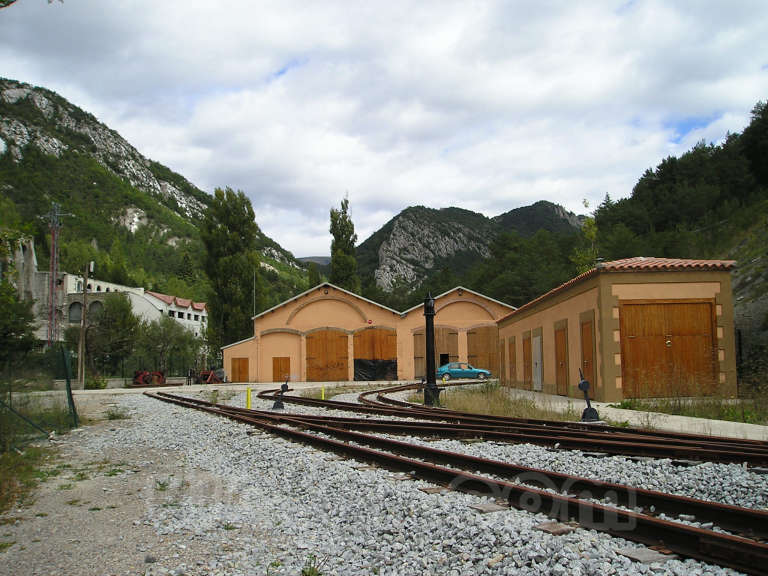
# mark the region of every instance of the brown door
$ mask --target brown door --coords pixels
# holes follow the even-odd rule
[[[590,396],[592,396],[596,387],[594,367],[594,347],[593,328],[594,324],[592,320],[581,323],[581,369],[583,377],[590,383]]]
[[[249,364],[249,358],[231,358],[231,380],[234,382],[248,382]]]
[[[316,382],[339,381],[347,381],[349,377],[348,370],[348,347],[347,334],[342,331],[329,329],[311,333],[306,336],[307,372],[307,380]]]
[[[622,349],[622,376],[625,397],[674,397],[710,394],[714,389],[715,363],[713,304],[706,302],[621,304],[620,318]]]
[[[523,351],[524,373],[524,383],[526,389],[532,389],[532,356],[531,339],[530,336],[523,338]]]
[[[515,339],[514,337],[509,340],[509,363],[510,379],[510,383],[513,384],[517,382],[516,361],[516,354]]]
[[[397,356],[397,349],[396,330],[387,328],[377,328],[364,330],[356,333],[354,337],[354,355],[356,359],[379,360],[396,360]]]
[[[273,357],[273,361],[272,382],[284,382],[290,378],[290,357]]]
[[[502,338],[499,343],[499,377],[503,385],[506,385],[508,383],[507,372],[506,360],[505,347],[505,342]]]
[[[490,370],[493,376],[498,376],[498,326],[487,326],[470,330],[467,334],[468,360],[469,364],[476,368],[480,368]]]
[[[557,394],[562,395],[567,395],[568,391],[568,375],[567,352],[567,332],[565,328],[555,330],[555,348],[556,370],[556,380]]]

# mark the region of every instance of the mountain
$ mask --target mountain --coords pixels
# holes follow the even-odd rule
[[[491,219],[507,231],[516,231],[520,236],[527,237],[533,236],[538,230],[543,229],[553,233],[572,233],[580,228],[584,220],[584,216],[578,216],[559,205],[546,201],[538,201],[532,205],[516,208]]]
[[[433,209],[420,206],[406,208],[357,247],[358,271],[364,283],[374,281],[377,287],[385,292],[402,285],[412,289],[445,268],[460,277],[477,263],[490,257],[492,243],[502,232],[513,232],[527,238],[541,229],[558,234],[571,234],[578,231],[581,221],[579,217],[552,202],[540,201],[531,206],[517,208],[493,218],[488,218],[482,214],[458,208]]]
[[[51,209],[52,203],[58,203],[63,211],[60,248],[61,269],[73,272],[80,270],[87,260],[96,260],[97,278],[137,285],[200,300],[205,298],[207,279],[202,269],[203,249],[197,226],[211,197],[181,175],[143,155],[116,132],[51,90],[7,79],[0,79],[0,203],[0,225],[21,227],[35,236],[42,267],[46,265],[50,249],[47,223],[42,219]],[[287,250],[260,231],[257,246],[263,257],[263,272],[270,284],[277,286],[278,297],[300,287],[305,274],[302,267]]]

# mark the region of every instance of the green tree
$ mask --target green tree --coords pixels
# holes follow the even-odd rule
[[[137,354],[146,360],[152,360],[151,365],[167,374],[171,357],[184,366],[191,367],[195,365],[202,346],[202,340],[198,338],[190,331],[174,320],[166,316],[163,316],[151,322],[143,322],[140,327],[137,342]]]
[[[32,348],[35,342],[33,305],[32,301],[20,300],[16,290],[9,280],[5,279],[0,282],[0,327],[0,367],[4,368],[24,357]]]
[[[317,264],[314,262],[309,262],[308,269],[308,284],[310,288],[319,285],[321,282],[321,278]]]
[[[756,103],[752,111],[752,120],[750,124],[744,131],[741,138],[744,149],[744,153],[750,164],[756,180],[763,186],[768,186],[768,102],[761,102]]]
[[[598,257],[598,230],[594,214],[585,218],[582,225],[581,234],[571,255],[571,260],[575,266],[578,274],[583,273],[595,267]],[[590,207],[588,201],[584,199],[583,203],[586,208]],[[610,202],[610,198],[606,196],[606,201]]]
[[[355,252],[355,244],[357,240],[357,236],[354,230],[354,226],[348,211],[349,201],[347,197],[342,200],[340,211],[334,208],[330,209],[330,232],[333,237],[331,248],[331,273],[330,282],[340,287],[355,293],[360,293],[361,285],[360,279],[357,274],[357,264]]]
[[[264,295],[261,284],[258,254],[254,247],[258,231],[251,202],[242,191],[235,192],[228,186],[225,190],[217,189],[201,224],[201,238],[206,249],[205,268],[210,284],[207,301],[209,309],[208,340],[211,351],[215,353],[223,345],[243,339],[252,334],[251,320],[255,293],[257,310],[261,309]]]
[[[111,293],[104,298],[102,310],[94,315],[87,330],[86,343],[89,361],[92,369],[100,368],[108,375],[117,374],[121,361],[131,355],[134,349],[136,337],[139,325],[139,319],[133,314],[131,303],[128,297],[122,293]]]

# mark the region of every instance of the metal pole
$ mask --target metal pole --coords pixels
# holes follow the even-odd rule
[[[78,349],[78,380],[82,389],[85,389],[85,358],[86,348],[85,344],[86,328],[87,305],[88,279],[89,268],[93,265],[90,261],[85,267],[84,273],[83,292],[83,297],[81,317],[80,338]]]
[[[435,301],[430,292],[427,296],[424,303],[425,328],[426,350],[426,385],[424,391],[424,404],[427,406],[433,406],[439,403],[439,389],[436,384],[435,346],[434,331],[434,320],[435,312],[434,305]]]

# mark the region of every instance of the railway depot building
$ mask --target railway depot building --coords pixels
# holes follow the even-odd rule
[[[578,389],[579,367],[591,385],[590,396],[600,402],[639,397],[682,397],[713,394],[735,396],[737,392],[733,305],[730,273],[736,262],[712,260],[686,260],[637,257],[603,263],[508,314],[498,321],[499,370],[502,383],[525,389],[575,397],[584,397]]]
[[[328,283],[324,283],[253,317],[254,335],[248,339],[223,347],[223,365],[230,380],[235,382],[296,381],[408,380],[425,377],[426,371],[423,305],[419,305],[403,312],[396,311]],[[462,287],[458,287],[435,297],[435,359],[438,366],[450,361],[467,361],[476,367],[485,368],[497,376],[499,369],[497,320],[512,312],[515,308]]]

